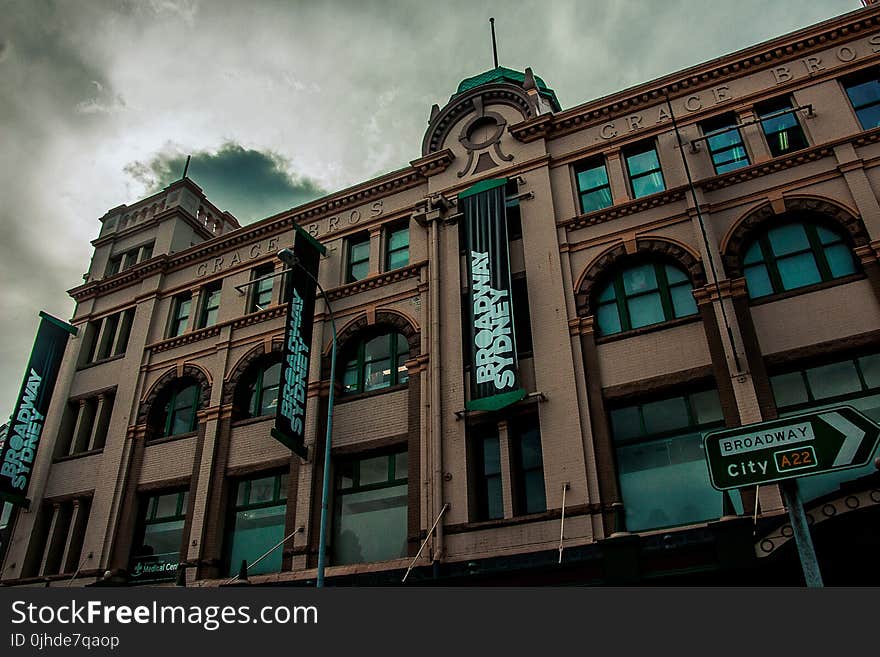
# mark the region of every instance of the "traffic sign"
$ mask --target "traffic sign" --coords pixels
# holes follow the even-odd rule
[[[880,437],[880,426],[851,406],[839,406],[747,426],[710,432],[704,435],[703,442],[713,488],[723,490],[758,485],[837,470],[862,466],[868,463],[875,451]]]

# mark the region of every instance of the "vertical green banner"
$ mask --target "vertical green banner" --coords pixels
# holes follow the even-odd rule
[[[463,308],[469,329],[463,339],[470,340],[471,372],[470,399],[466,405],[469,410],[497,410],[522,399],[526,394],[519,384],[517,351],[515,342],[505,198],[506,178],[480,182],[458,195],[458,202],[465,222],[468,293],[468,308]]]
[[[77,333],[74,327],[41,311],[41,321],[28,365],[10,422],[6,439],[0,448],[0,500],[6,500],[16,505],[27,506],[27,493],[43,428],[68,338]]]

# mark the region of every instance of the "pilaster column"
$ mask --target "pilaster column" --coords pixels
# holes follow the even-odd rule
[[[60,564],[60,572],[67,573],[76,571],[78,566],[77,546],[77,542],[81,544],[81,537],[77,537],[77,529],[82,524],[83,508],[82,502],[78,497],[72,501],[72,508],[71,519],[68,532],[65,538],[64,547]]]
[[[740,129],[743,141],[750,155],[750,161],[753,163],[758,163],[773,159],[763,135],[763,130],[760,122],[747,125]],[[752,122],[756,119],[753,109],[750,106],[745,108],[737,108],[736,113],[737,122],[741,124]]]
[[[375,226],[369,230],[370,242],[369,276],[373,276],[380,273],[383,255],[382,250],[382,231],[381,226]]]
[[[54,502],[51,508],[51,516],[39,572],[42,576],[53,574],[48,572],[48,568],[57,544],[55,535],[59,525],[61,508],[59,503]]]
[[[505,518],[512,518],[514,514],[513,485],[512,472],[513,472],[512,461],[512,456],[509,444],[509,427],[507,421],[500,421],[497,425],[499,444],[500,460],[502,483],[503,514]]]
[[[96,449],[96,444],[103,445],[104,440],[106,431],[105,412],[106,414],[107,393],[102,393],[98,395],[94,419],[86,447],[87,450]]]
[[[612,202],[614,205],[623,203],[629,200],[629,195],[626,177],[625,164],[620,149],[616,149],[605,154],[608,177],[612,195]]]
[[[88,418],[87,399],[79,399],[78,404],[77,417],[75,422],[68,453],[70,455],[83,451],[83,443],[87,444],[91,429]]]
[[[198,320],[197,315],[199,314],[200,306],[199,302],[200,298],[201,289],[197,289],[192,292],[190,311],[185,332],[188,333],[194,330]]]

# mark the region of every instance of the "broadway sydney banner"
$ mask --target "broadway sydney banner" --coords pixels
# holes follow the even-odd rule
[[[459,208],[463,213],[467,244],[468,303],[463,310],[468,328],[466,339],[470,340],[471,395],[466,407],[470,410],[497,410],[522,399],[526,393],[519,385],[517,352],[515,342],[505,199],[506,179],[494,179],[479,183],[458,195]]]
[[[6,439],[0,449],[0,500],[4,499],[14,504],[27,506],[27,493],[44,424],[62,359],[69,336],[77,333],[73,326],[40,311],[41,321],[22,385],[11,417]]]
[[[305,433],[305,418],[311,343],[319,261],[326,249],[306,232],[297,226],[292,249],[293,258],[281,258],[292,269],[287,275],[286,296],[287,310],[281,374],[280,397],[276,410],[276,421],[271,435],[304,459],[308,453],[304,445]]]

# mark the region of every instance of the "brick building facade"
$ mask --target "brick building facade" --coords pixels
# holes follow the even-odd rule
[[[311,584],[315,579],[327,392],[335,384],[329,583],[397,583],[427,538],[409,581],[419,583],[539,584],[801,582],[790,528],[778,485],[720,493],[709,485],[700,434],[845,402],[880,420],[880,7],[869,7],[564,111],[550,87],[531,73],[498,68],[464,81],[445,106],[432,108],[420,155],[408,167],[243,227],[209,202],[195,182],[184,178],[145,200],[111,209],[103,218],[85,283],[72,289],[78,335],[68,344],[29,493],[31,509],[12,513],[0,579],[8,585],[120,583],[219,585],[282,540],[289,540],[249,571],[251,583]],[[466,411],[470,393],[462,316],[466,276],[459,194],[486,179],[504,179],[516,339],[524,399],[499,411]],[[305,461],[271,437],[284,325],[284,275],[276,253],[292,241],[295,222],[328,248],[318,275],[326,294],[316,304],[307,408]],[[867,558],[879,545],[880,479],[874,465],[803,479],[801,486],[822,566],[830,583],[876,583]],[[331,377],[329,303],[338,326],[339,366]]]

